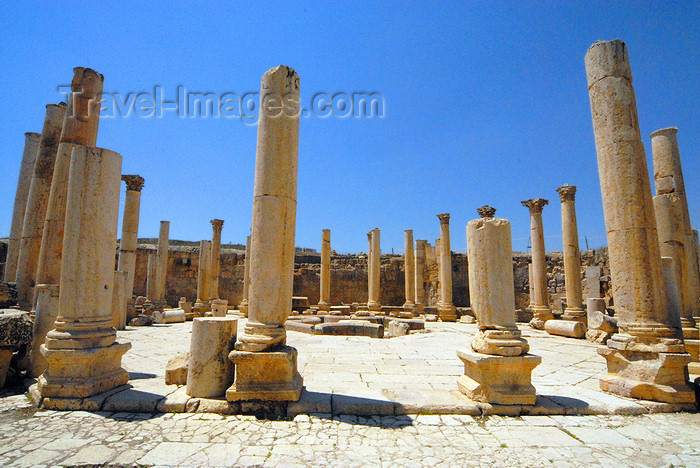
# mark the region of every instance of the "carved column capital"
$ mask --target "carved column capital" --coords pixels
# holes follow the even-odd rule
[[[132,191],[136,191],[140,192],[142,190],[145,181],[144,178],[138,175],[122,175],[121,180],[125,182],[127,187],[127,190]]]
[[[548,200],[541,198],[533,198],[525,201],[521,201],[522,205],[529,208],[530,213],[542,213],[543,207],[549,203]]]
[[[566,184],[556,190],[559,194],[562,203],[566,201],[575,201],[576,186],[573,186]]]
[[[488,205],[485,205],[477,209],[477,211],[479,215],[483,218],[490,218],[494,217],[496,210],[496,209]]]
[[[448,213],[441,213],[443,214],[438,214],[437,216],[439,219],[441,224],[449,224],[450,216],[450,214]]]

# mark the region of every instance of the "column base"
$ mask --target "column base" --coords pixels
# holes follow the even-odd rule
[[[546,307],[540,306],[532,306],[533,315],[533,319],[529,322],[530,327],[539,330],[543,330],[545,325],[546,321],[553,319],[554,317],[550,309]]]
[[[437,308],[439,317],[441,321],[446,322],[456,322],[457,318],[456,311],[456,307],[451,304],[440,303]]]
[[[600,380],[600,386],[603,391],[631,398],[681,404],[695,402],[695,395],[693,387],[688,381],[687,365],[690,361],[690,355],[686,353],[661,353],[620,350],[608,347],[598,348],[598,353],[605,358],[607,362],[608,374]]]
[[[79,349],[50,349],[45,345],[41,346],[41,351],[48,363],[48,369],[38,378],[38,390],[43,398],[51,397],[62,398],[84,398],[98,394],[127,383],[129,379],[129,373],[121,367],[122,356],[131,348],[131,344],[115,342],[111,345],[106,347]]]
[[[478,353],[468,350],[458,350],[457,355],[463,362],[465,366],[465,374],[457,380],[459,391],[476,401],[505,405],[534,405],[536,401],[536,390],[531,381],[531,371],[541,363],[541,357],[529,354],[518,356],[495,356]]]
[[[367,304],[368,311],[381,312],[381,304],[375,301],[370,301]]]
[[[700,339],[700,329],[698,329],[694,320],[692,321],[681,317],[681,324],[683,336],[684,339]]]
[[[690,339],[684,341],[685,347],[687,351],[691,357],[691,361],[688,365],[688,370],[690,374],[700,375],[700,340]]]
[[[586,311],[581,308],[566,308],[564,312],[561,317],[562,320],[582,322],[582,323],[587,324],[587,315]]]
[[[282,346],[275,351],[263,352],[233,351],[229,354],[229,359],[235,364],[235,376],[233,385],[226,392],[227,401],[252,400],[275,401],[299,401],[303,385],[303,380],[297,369],[297,349],[287,346]]]

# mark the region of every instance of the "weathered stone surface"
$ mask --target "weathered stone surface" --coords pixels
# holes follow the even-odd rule
[[[318,335],[335,335],[358,336],[367,336],[375,338],[382,338],[384,335],[384,326],[381,324],[377,324],[362,320],[342,320],[336,323],[326,323],[315,325],[314,332]]]
[[[152,325],[155,321],[155,318],[152,316],[141,314],[131,320],[129,323],[130,326],[148,326]]]
[[[409,330],[420,330],[425,329],[425,320],[419,318],[407,319],[403,318],[381,317],[365,317],[364,320],[368,320],[374,323],[380,323],[384,325],[385,329],[388,327],[391,322],[405,323],[409,326]]]
[[[213,317],[209,318],[194,318],[193,323],[188,363],[187,386],[187,393],[192,397],[213,398],[223,396],[233,381],[234,377],[234,367],[228,356],[236,341],[238,319],[233,317]]]
[[[578,321],[566,320],[548,320],[545,324],[545,331],[550,334],[565,336],[573,338],[584,338],[587,330],[586,324]]]
[[[305,323],[299,320],[287,320],[285,323],[285,328],[289,331],[293,331],[302,333],[315,334],[315,328],[316,324],[312,323]]]
[[[165,372],[165,381],[166,385],[186,385],[187,381],[188,366],[189,352],[178,354],[178,355],[170,359],[166,365]]]
[[[213,317],[224,317],[227,315],[228,307],[228,301],[220,299],[213,299],[211,302],[211,312]]]
[[[153,313],[153,316],[155,323],[163,324],[174,323],[181,323],[186,321],[186,314],[184,310],[180,309],[167,309],[161,312],[157,311]]]
[[[388,337],[397,337],[404,336],[409,334],[410,327],[407,323],[403,323],[395,320],[392,320],[389,324],[387,329],[387,333]]]
[[[30,317],[29,313],[10,309],[0,310],[0,347],[17,346],[28,344],[32,341],[32,332],[33,322]]]
[[[235,365],[235,381],[226,392],[227,401],[251,400],[274,401],[295,401],[299,400],[303,384],[303,380],[297,369],[297,349],[288,346],[284,346],[273,351],[259,352],[233,351],[229,354],[229,358]]]

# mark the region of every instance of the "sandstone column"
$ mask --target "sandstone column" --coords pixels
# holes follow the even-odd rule
[[[50,104],[46,106],[47,111],[36,157],[32,179],[28,195],[18,255],[16,278],[19,306],[24,309],[30,309],[33,301],[33,289],[36,284],[36,274],[41,245],[46,214],[57,149],[59,143],[62,125],[66,108],[64,103],[56,105]]]
[[[380,293],[380,276],[381,272],[380,251],[380,230],[376,228],[368,233],[368,237],[370,241],[369,266],[369,276],[368,309],[371,311],[381,311],[381,305],[379,301]]]
[[[127,276],[125,283],[124,295],[128,304],[132,302],[135,275],[136,255],[138,244],[138,229],[140,213],[140,203],[141,193],[144,183],[144,178],[138,175],[124,175],[120,178],[126,183],[126,192],[121,235],[118,265],[118,270],[126,272]]]
[[[257,143],[252,226],[249,301],[249,317],[236,348],[229,356],[235,365],[235,381],[227,393],[227,400],[299,400],[302,388],[302,379],[296,368],[297,349],[286,346],[286,332],[284,324],[291,311],[293,290],[299,127],[299,78],[294,69],[281,65],[266,72],[262,78],[260,112]]]
[[[416,240],[415,247],[415,305],[414,312],[417,314],[423,311],[426,303],[424,281],[425,283],[426,255],[426,248],[427,240]]]
[[[156,279],[157,273],[157,256],[156,252],[149,252],[147,259],[146,297],[148,301],[152,303],[152,301],[155,296],[156,291],[157,287],[156,285],[157,281]]]
[[[39,378],[38,387],[45,407],[67,409],[80,407],[83,398],[103,392],[128,382],[129,375],[121,366],[121,357],[132,345],[116,342],[116,331],[112,326],[111,302],[114,277],[114,242],[117,233],[121,156],[114,152],[100,148],[80,146],[74,149],[71,160],[66,209],[66,221],[63,249],[59,298],[59,313],[54,329],[47,334],[46,344],[41,348],[49,367]]]
[[[239,310],[242,317],[248,317],[248,300],[250,277],[250,252],[251,236],[247,236],[246,243],[246,247],[244,263],[244,282],[242,296],[242,300],[239,306]]]
[[[547,286],[547,268],[545,254],[545,249],[542,219],[542,211],[544,206],[548,204],[548,200],[540,198],[536,198],[520,202],[530,211],[531,230],[533,285],[534,299],[531,300],[534,304],[532,308],[533,312],[533,318],[530,323],[531,328],[543,329],[546,321],[552,319],[553,315],[549,307],[548,291]]]
[[[658,130],[651,134],[656,195],[653,200],[655,210],[661,255],[674,258],[681,298],[681,322],[685,339],[698,339],[698,329],[694,317],[700,314],[700,274],[695,260],[694,243],[688,208],[677,138],[677,127]]]
[[[224,222],[224,220],[214,219],[209,222],[211,222],[213,230],[211,258],[210,259],[211,263],[210,272],[210,299],[219,299],[219,285],[221,246],[221,233]]]
[[[529,296],[529,303],[528,308],[532,311],[535,304],[534,300],[535,296],[534,287],[534,283],[533,268],[532,263],[528,263],[528,274]]]
[[[203,240],[200,243],[200,249],[198,267],[197,298],[193,309],[195,313],[201,315],[209,309],[209,298],[208,296],[210,291],[209,286],[209,272],[211,248],[210,247],[211,241]]]
[[[321,262],[320,281],[320,288],[318,308],[321,311],[330,311],[330,251],[331,249],[330,230],[324,229],[322,233]]]
[[[167,274],[168,260],[169,238],[169,221],[160,221],[160,227],[157,251],[156,284],[154,298],[150,298],[154,303],[154,310],[162,310],[166,304],[165,296],[166,294]]]
[[[437,215],[440,221],[440,228],[441,232],[440,243],[440,301],[437,308],[439,316],[442,321],[456,321],[456,309],[452,302],[452,274],[449,223],[450,215],[447,213]]]
[[[576,214],[575,209],[575,200],[576,186],[565,185],[557,189],[561,200],[564,263],[567,306],[561,319],[579,321],[585,323],[587,322],[582,300],[581,267]]]
[[[413,315],[413,309],[415,308],[415,304],[414,300],[416,292],[415,271],[415,263],[413,243],[413,230],[405,230],[405,253],[404,257],[405,295],[405,301],[403,305],[404,310],[411,318]]]
[[[527,341],[523,339],[515,321],[511,231],[510,224],[506,219],[494,218],[495,208],[484,206],[477,210],[481,218],[469,222],[467,226],[469,285],[471,307],[477,319],[479,330],[471,345],[472,350],[457,351],[458,356],[465,363],[465,375],[458,379],[459,389],[471,398],[498,404],[535,404],[536,394],[531,382],[531,371],[542,362],[539,356],[527,355],[529,348]]]
[[[29,191],[34,170],[34,166],[41,136],[40,134],[28,132],[25,135],[25,141],[16,191],[14,206],[8,243],[7,256],[4,271],[4,280],[7,282],[14,282],[16,276],[18,255]]]
[[[619,331],[608,340],[607,346],[597,351],[607,359],[608,373],[600,382],[603,390],[630,397],[681,403],[694,402],[693,390],[686,381],[686,366],[691,359],[684,349],[679,320],[669,314],[647,167],[640,134],[630,66],[626,44],[619,40],[606,42],[600,41],[593,44],[586,54],[585,60],[607,234],[612,285]]]

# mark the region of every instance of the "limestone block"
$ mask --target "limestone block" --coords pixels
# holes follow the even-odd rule
[[[180,309],[167,309],[162,312],[154,312],[153,317],[156,323],[162,324],[175,323],[182,323],[186,321],[186,315],[184,311]]]
[[[548,320],[545,324],[545,331],[550,334],[570,337],[575,338],[584,338],[587,328],[583,322],[567,320]]]
[[[238,319],[234,317],[212,317],[210,318],[195,318],[193,322],[188,366],[187,389],[187,394],[191,396],[209,398],[223,396],[233,381],[233,365],[228,358],[228,354],[233,348],[236,340]]]
[[[425,328],[425,321],[422,319],[413,318],[409,319],[402,318],[380,317],[372,318],[371,316],[368,320],[374,323],[382,323],[386,329],[392,321],[408,324],[410,330],[421,330]]]
[[[472,316],[468,315],[464,315],[462,316],[461,316],[459,321],[460,323],[471,324],[476,323],[476,319]]]
[[[153,324],[154,322],[154,317],[150,315],[141,314],[136,317],[129,322],[130,327],[131,326],[149,326]]]
[[[235,364],[235,379],[233,384],[226,392],[227,401],[250,400],[277,401],[298,401],[302,392],[303,380],[297,369],[297,349],[287,346],[283,346],[271,351],[264,352],[232,351],[229,355],[229,359]]]
[[[308,309],[310,306],[308,297],[297,296],[293,296],[292,299],[292,310],[301,311]]]
[[[300,321],[296,320],[287,320],[285,323],[285,328],[289,331],[293,331],[303,333],[314,334],[315,324],[309,323],[304,323]]]
[[[228,300],[216,299],[212,300],[211,311],[213,317],[225,317],[227,314]]]
[[[0,346],[18,346],[28,344],[32,341],[32,332],[33,322],[30,317],[29,313],[10,309],[0,310]]]
[[[468,350],[458,350],[457,355],[463,362],[465,366],[465,375],[458,378],[458,384],[459,390],[473,400],[503,405],[534,405],[536,400],[536,391],[531,382],[531,371],[541,363],[541,356],[526,354],[518,356],[496,356],[486,355]]]
[[[165,372],[165,381],[166,385],[186,385],[187,381],[188,365],[189,353],[182,353],[172,358],[167,362]]]
[[[438,320],[438,316],[434,314],[426,314],[425,317],[425,321],[428,322],[437,322]]]
[[[408,335],[410,329],[408,323],[403,323],[395,320],[391,320],[387,329],[387,333],[389,337],[396,337]]]
[[[0,348],[0,388],[1,390],[4,386],[9,369],[10,363],[14,353],[9,349],[4,348]]]
[[[384,335],[384,326],[381,324],[376,324],[362,320],[342,320],[336,323],[326,323],[315,325],[315,334],[320,335],[332,335],[355,336],[367,336],[375,338],[382,338]]]
[[[594,311],[589,313],[588,322],[589,328],[599,330],[610,334],[618,332],[617,322],[617,318],[606,315],[602,312],[598,311]]]

